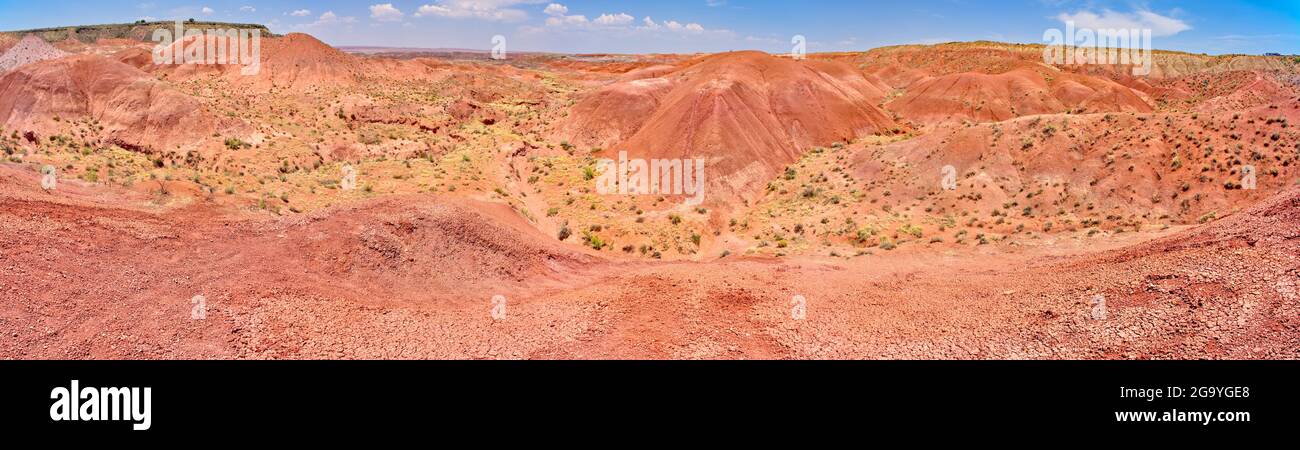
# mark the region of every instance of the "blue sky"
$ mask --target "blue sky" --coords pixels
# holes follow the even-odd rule
[[[297,0],[195,1],[139,0],[128,1],[0,0],[0,30],[155,19],[191,18],[268,24],[274,32],[308,32],[333,45],[372,45],[436,48],[490,48],[492,35],[506,35],[511,51],[534,51],[643,53],[648,52],[710,52],[746,49],[788,52],[792,35],[806,36],[809,51],[863,50],[884,45],[979,40],[1042,43],[1044,30],[1063,27],[1066,19],[1099,27],[1136,26],[1153,29],[1155,48],[1214,54],[1275,52],[1300,55],[1300,0],[1190,1],[1028,0],[824,0],[659,0],[655,1],[543,0],[429,0],[311,1]]]

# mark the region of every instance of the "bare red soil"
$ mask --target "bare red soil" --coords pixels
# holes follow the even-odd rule
[[[0,346],[4,354],[20,358],[1039,358],[1297,358],[1300,347],[1300,191],[1293,189],[1209,227],[1175,233],[1151,242],[1094,253],[1070,244],[998,254],[970,251],[871,258],[849,262],[743,259],[729,262],[634,264],[608,262],[555,247],[488,206],[413,199],[390,199],[287,219],[240,219],[200,206],[171,211],[124,209],[93,187],[73,185],[54,196],[33,188],[36,174],[5,171],[0,223],[5,257],[1,290],[10,301],[0,313],[0,323],[9,335]],[[1107,319],[1093,321],[1089,301],[1097,293],[1107,297]],[[493,295],[509,298],[505,320],[492,320]],[[791,297],[807,298],[807,319],[791,319]],[[206,319],[190,319],[194,295],[207,297]],[[502,239],[501,226],[515,227],[519,237]]]
[[[0,358],[609,358],[1300,359],[1300,152],[1300,82],[1295,64],[1279,58],[1158,53],[1152,76],[1136,78],[1117,68],[1044,66],[1041,47],[983,43],[891,47],[856,53],[813,55],[804,61],[752,52],[705,55],[523,55],[508,61],[346,54],[303,34],[264,39],[261,73],[242,77],[238,66],[154,65],[147,44],[122,41],[59,44],[78,54],[20,66],[0,81]],[[710,202],[696,209],[661,197],[597,196],[591,176],[594,160],[624,151],[632,158],[706,158]],[[57,187],[43,187],[45,165],[56,170]]]
[[[50,129],[66,118],[70,120],[93,119],[92,132],[106,141],[150,152],[184,146],[189,147],[222,128],[221,121],[205,113],[202,104],[147,74],[125,64],[99,56],[80,55],[26,65],[0,78],[0,124],[9,129],[36,132],[41,139],[58,134]]]
[[[973,73],[956,74],[926,79],[911,85],[906,94],[889,105],[890,109],[898,112],[906,118],[920,122],[931,122],[948,120],[999,121],[1012,119],[1020,116],[1074,112],[1151,112],[1153,109],[1138,92],[1108,80],[1051,71],[1044,68],[1034,69],[1023,69],[996,75]]]
[[[609,149],[606,155],[625,150],[631,158],[652,159],[672,158],[681,159],[703,158],[715,168],[710,186],[720,189],[716,198],[756,198],[756,192],[785,165],[796,161],[806,148],[890,131],[896,124],[876,105],[886,96],[882,86],[871,82],[850,67],[830,62],[803,63],[756,52],[739,52],[711,56],[687,68],[658,77],[642,72],[597,91],[578,105],[556,134],[576,145]]]

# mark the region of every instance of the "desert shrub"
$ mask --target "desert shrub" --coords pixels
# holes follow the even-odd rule
[[[606,245],[602,238],[595,234],[587,231],[584,235],[584,239],[587,245],[596,250],[601,250]]]
[[[919,239],[923,237],[923,230],[918,226],[910,224],[905,224],[897,230],[902,234],[912,236]]]
[[[224,144],[229,150],[238,150],[247,148],[251,147],[251,145],[237,138],[232,137],[225,139]]]
[[[892,240],[887,237],[882,237],[879,244],[879,248],[886,251],[895,249],[897,246]]]
[[[865,227],[858,230],[856,234],[856,241],[859,243],[864,243],[870,238],[875,236],[879,232],[872,227]]]

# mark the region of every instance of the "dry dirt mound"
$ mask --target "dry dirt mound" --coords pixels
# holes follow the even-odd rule
[[[911,120],[930,123],[952,120],[1001,121],[1027,115],[1050,114],[1070,112],[1149,112],[1153,110],[1138,92],[1109,80],[1087,76],[1056,72],[1046,68],[1024,68],[1001,74],[961,73],[926,79],[912,84],[905,95],[889,104],[888,108]]]
[[[301,92],[329,87],[355,86],[366,72],[362,59],[336,49],[307,34],[293,33],[280,37],[262,37],[260,42],[261,64],[256,74],[244,75],[240,71],[248,66],[244,64],[153,64],[151,51],[146,49],[128,49],[115,55],[117,59],[158,76],[184,80],[208,77],[219,77],[239,86],[260,90],[285,89]],[[192,37],[172,44],[171,51],[178,58],[185,54],[195,55],[202,54],[197,48],[216,47],[218,38]],[[228,48],[238,48],[236,41],[231,40]]]
[[[298,33],[293,33],[280,38],[264,39],[262,44],[264,76],[275,86],[302,89],[312,86],[327,86],[350,85],[356,83],[364,72],[356,56],[349,55],[330,46],[309,35]]]
[[[1275,78],[1276,74],[1253,72],[1246,72],[1245,76],[1246,80],[1242,85],[1228,94],[1211,98],[1203,102],[1195,108],[1199,111],[1210,112],[1222,112],[1246,110],[1281,102],[1296,98],[1297,90],[1293,87],[1288,87]]]
[[[1172,236],[1126,249],[1120,253],[1120,258],[1133,257],[1145,254],[1199,248],[1215,245],[1236,246],[1274,246],[1295,249],[1295,241],[1300,238],[1300,187],[1291,187],[1244,210],[1207,225]],[[1294,265],[1293,270],[1300,268],[1300,258]]]
[[[557,128],[556,137],[582,147],[607,149],[607,155],[626,150],[631,158],[702,158],[707,161],[709,186],[716,189],[708,197],[722,200],[734,195],[751,196],[775,174],[809,148],[891,130],[896,124],[875,105],[885,96],[880,87],[853,70],[831,62],[800,62],[757,52],[737,52],[710,56],[687,68],[667,75],[617,82],[586,96]]]
[[[10,48],[0,57],[0,74],[35,62],[64,57],[68,54],[54,47],[42,39],[34,35],[28,35]]]
[[[446,65],[427,59],[398,59],[382,57],[368,57],[349,54],[330,46],[307,34],[292,33],[281,37],[262,37],[261,42],[261,64],[256,73],[244,74],[244,69],[254,72],[247,64],[178,64],[156,65],[152,63],[152,53],[148,49],[128,48],[113,55],[116,59],[162,77],[184,80],[211,78],[220,78],[238,87],[258,91],[285,90],[302,93],[330,89],[348,89],[373,80],[389,80],[399,82],[427,81],[437,79],[448,72]],[[172,44],[173,54],[179,55],[195,46],[211,45],[211,39],[195,37]],[[230,48],[238,47],[233,40]]]
[[[536,284],[547,278],[569,272],[598,259],[565,248],[535,230],[505,205],[447,199],[434,203],[424,199],[393,198],[324,212],[305,219],[291,219],[257,232],[266,236],[287,235],[288,243],[280,240],[278,245],[295,249],[297,265],[334,278],[392,286],[408,286],[410,296],[417,297],[434,291],[446,296],[469,290],[482,292],[516,286],[527,281]]]
[[[31,64],[0,77],[0,121],[6,129],[35,132],[41,135],[62,133],[62,121],[88,119],[102,126],[101,135],[107,141],[138,150],[170,150],[177,146],[190,147],[202,142],[220,128],[218,121],[207,115],[199,102],[149,75],[122,63],[98,56],[82,55]]]
[[[854,161],[856,178],[867,184],[866,194],[905,213],[923,210],[977,225],[991,233],[1015,234],[1019,222],[1031,221],[1029,232],[1039,228],[1033,222],[1054,222],[1055,230],[1098,227],[1103,230],[1134,229],[1145,224],[1170,223],[1194,224],[1237,211],[1293,184],[1300,167],[1300,134],[1278,117],[1300,114],[1295,106],[1271,111],[1270,116],[1160,114],[1156,115],[1110,114],[1036,116],[989,124],[939,126],[924,136],[859,153]],[[947,165],[955,169],[957,190],[944,191],[941,184]],[[1257,190],[1241,189],[1246,166],[1254,166]]]

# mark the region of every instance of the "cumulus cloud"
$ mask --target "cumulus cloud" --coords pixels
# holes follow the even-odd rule
[[[312,27],[328,25],[343,24],[348,24],[353,23],[357,20],[353,17],[342,17],[338,16],[332,11],[326,11],[313,23],[306,25],[306,27]]]
[[[210,15],[214,13],[214,11],[211,7],[204,6],[201,10],[201,12],[205,15]]]
[[[632,16],[625,13],[621,13],[617,14],[603,14],[592,21],[596,24],[604,26],[624,26],[629,25],[634,22],[635,18]]]
[[[585,15],[569,15],[567,16],[556,16],[548,18],[545,23],[549,26],[553,27],[576,26],[586,26],[589,22]]]
[[[311,11],[306,9],[301,9],[291,12],[289,15],[297,17],[304,17],[309,16],[311,15]]]
[[[440,17],[458,19],[474,19],[504,22],[519,22],[528,19],[527,12],[516,7],[525,4],[541,4],[544,0],[439,0],[435,3],[420,6],[415,14],[416,17]],[[546,14],[551,14],[552,8],[548,5]],[[563,8],[563,5],[551,4]]]
[[[708,32],[703,26],[697,23],[686,23],[670,20],[660,23],[648,16],[643,18],[640,25],[636,25],[637,19],[628,13],[604,13],[594,19],[590,20],[584,15],[568,15],[569,8],[561,4],[551,3],[543,10],[549,17],[545,21],[546,27],[551,29],[566,30],[590,30],[636,32],[642,32],[666,30],[672,32],[686,34],[696,34]],[[724,32],[726,30],[712,30]]]
[[[387,22],[400,21],[404,17],[404,13],[389,3],[384,4],[378,4],[369,6],[370,16],[374,20]]]
[[[562,16],[568,14],[568,8],[564,5],[555,3],[551,3],[545,8],[544,13],[550,16]]]
[[[1107,9],[1099,13],[1083,10],[1073,13],[1061,13],[1056,18],[1062,22],[1074,22],[1076,27],[1095,29],[1150,29],[1153,36],[1171,36],[1193,28],[1182,20],[1158,14],[1151,11],[1142,10],[1131,13],[1122,13]]]
[[[243,6],[239,8],[240,11],[245,12],[256,12],[256,8],[255,8],[251,6]]]

